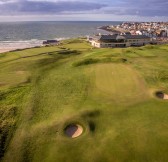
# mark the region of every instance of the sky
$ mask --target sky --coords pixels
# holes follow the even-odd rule
[[[168,0],[110,0],[0,0],[0,21],[168,21]]]

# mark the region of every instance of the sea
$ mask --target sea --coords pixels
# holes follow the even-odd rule
[[[44,21],[46,22],[0,22],[0,50],[7,49],[25,48],[29,47],[40,46],[44,40],[56,39],[59,40],[86,36],[100,33],[102,34],[106,34],[110,33],[100,29],[97,28],[99,27],[107,25],[117,25],[122,23],[123,22],[115,21],[65,21],[57,21],[51,22]]]

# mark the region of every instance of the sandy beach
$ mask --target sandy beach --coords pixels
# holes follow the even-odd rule
[[[31,48],[37,46],[41,46],[42,44],[42,40],[36,40],[38,41],[34,40],[31,40],[27,41],[0,41],[0,53],[8,52],[13,50],[20,49]]]
[[[22,41],[0,41],[0,53],[8,52],[11,51],[19,49],[23,49],[36,47],[43,46],[43,41],[46,41],[44,40],[26,40]],[[67,38],[59,38],[56,40],[61,41],[59,40],[64,40]]]
[[[1,49],[0,47],[0,53],[8,52],[13,50],[15,49]]]
[[[8,48],[4,48],[0,47],[0,53],[3,53],[11,51],[18,49],[21,49],[30,48],[30,46],[22,46],[18,47],[20,46],[16,46],[14,47],[9,48],[11,47]],[[32,47],[33,47],[33,46],[32,45]]]

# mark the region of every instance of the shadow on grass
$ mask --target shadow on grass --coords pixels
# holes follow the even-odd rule
[[[17,107],[13,106],[4,106],[6,107],[1,107],[0,112],[0,159],[3,158],[4,154],[6,151],[9,144],[10,140],[12,137],[14,132],[16,121],[14,118],[17,114]]]
[[[96,129],[96,125],[94,121],[92,120],[95,118],[96,118],[101,115],[101,112],[99,110],[89,111],[90,110],[83,112],[81,115],[82,118],[87,121],[90,132],[94,133]]]
[[[89,58],[75,62],[71,65],[75,67],[81,66],[93,64],[100,63],[126,63],[128,60],[125,58],[118,57],[116,58],[115,58],[108,57],[99,59],[95,58]]]
[[[92,118],[97,117],[101,114],[99,110],[94,110],[96,111],[86,111],[82,113],[81,117],[85,119],[88,118]]]
[[[81,52],[76,50],[62,50],[57,52],[59,53],[57,54],[66,55],[77,55],[81,54]]]
[[[89,121],[88,123],[90,131],[93,133],[95,132],[96,126],[94,122],[93,121]]]

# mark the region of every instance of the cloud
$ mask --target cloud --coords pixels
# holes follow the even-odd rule
[[[125,17],[131,16],[133,17],[135,16],[143,18],[146,17],[168,17],[168,13],[167,11],[168,5],[168,1],[166,0],[143,0],[139,1],[131,0],[96,0],[0,0],[0,14],[2,18],[2,16],[13,15],[17,16],[30,15],[52,15],[50,16],[62,15],[66,16],[67,15],[76,15],[76,16],[80,15],[82,19],[82,15],[89,15],[88,19],[90,19],[90,17],[98,17],[95,15],[101,15],[101,14],[107,17],[116,17],[120,16],[124,21]]]
[[[120,0],[116,5],[110,6],[106,8],[102,9],[105,10],[103,11],[110,14],[127,15],[131,15],[148,16],[168,16],[168,10],[167,12],[168,5],[168,1],[166,0],[143,0],[139,1],[131,0]]]
[[[0,5],[0,14],[5,15],[14,14],[18,15],[16,14],[59,14],[63,12],[68,12],[84,11],[97,10],[102,8],[106,6],[107,5],[96,3],[91,2],[73,1],[40,1],[20,0],[10,1],[10,0]],[[2,0],[1,0],[1,2],[5,2]],[[8,3],[9,2],[11,3]]]
[[[0,6],[2,4],[6,4],[16,2],[16,0],[0,0]]]

